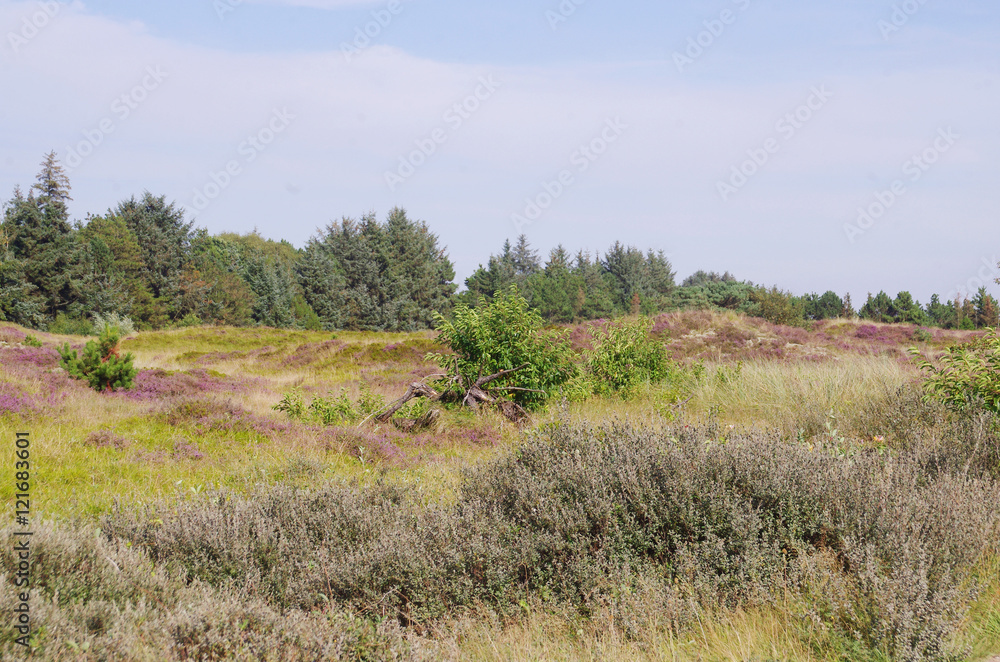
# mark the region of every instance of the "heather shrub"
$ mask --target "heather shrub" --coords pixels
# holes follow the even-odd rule
[[[733,434],[723,441],[707,430],[680,427],[662,432],[612,425],[595,428],[556,425],[511,452],[466,472],[455,503],[426,505],[408,489],[391,484],[329,486],[302,491],[289,486],[261,487],[246,496],[221,491],[138,509],[117,509],[101,523],[109,542],[129,542],[147,552],[153,561],[192,582],[204,582],[231,595],[254,595],[276,609],[378,608],[404,625],[423,625],[447,616],[485,607],[504,613],[518,612],[525,594],[546,595],[591,616],[619,599],[625,587],[654,584],[664,599],[728,607],[766,605],[790,590],[798,592],[818,622],[894,660],[948,659],[947,645],[974,591],[968,572],[997,540],[997,483],[973,470],[950,471],[948,461],[929,464],[927,453],[843,452],[842,448],[788,444],[764,433]],[[841,586],[844,602],[840,602],[827,586]]]
[[[185,426],[200,434],[206,434],[210,432],[233,433],[248,433],[271,437],[279,433],[288,433],[288,425],[255,415],[230,401],[194,400],[180,403],[166,410],[162,415],[164,421],[173,426]]]
[[[120,336],[117,329],[109,326],[102,331],[97,342],[89,340],[84,348],[83,357],[78,357],[77,350],[71,350],[67,342],[59,351],[61,359],[60,366],[77,379],[86,380],[91,387],[98,391],[111,391],[131,388],[138,370],[132,366],[133,357],[130,353],[120,356],[118,346]]]
[[[323,659],[383,660],[432,659],[428,652],[411,644],[395,622],[368,620],[343,611],[309,612],[279,610],[250,594],[225,593],[200,582],[190,582],[153,561],[147,553],[121,541],[111,540],[90,528],[39,522],[32,527],[32,581],[29,604],[33,623],[43,626],[33,632],[31,659],[49,660],[84,659],[143,659],[178,660],[250,659],[259,660]],[[10,527],[0,530],[4,550],[0,551],[0,574],[8,579],[0,583],[0,609],[12,614],[19,591],[9,579],[16,570],[15,538]],[[0,658],[23,659],[26,650],[13,642],[19,635],[13,627],[13,619],[4,619],[0,626]]]
[[[114,448],[120,450],[128,449],[134,442],[110,429],[101,429],[89,433],[83,440],[84,444],[98,448]]]

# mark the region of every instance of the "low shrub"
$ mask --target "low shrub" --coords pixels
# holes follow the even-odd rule
[[[428,358],[435,361],[452,379],[443,382],[444,387],[452,389],[461,396],[478,378],[525,366],[490,386],[499,390],[508,389],[508,398],[527,409],[538,409],[578,372],[566,331],[546,330],[543,319],[518,292],[515,285],[506,291],[498,291],[489,303],[474,309],[461,304],[454,309],[452,321],[439,314],[435,314],[435,328],[438,332],[438,342],[450,349],[452,353],[431,353]]]
[[[77,335],[88,336],[94,334],[93,323],[86,318],[69,316],[64,313],[59,313],[49,325],[47,329],[49,333],[64,335]]]
[[[791,591],[799,594],[811,618],[889,659],[948,660],[950,639],[975,591],[969,572],[997,541],[998,483],[968,467],[955,471],[960,454],[942,445],[937,462],[926,452],[870,453],[786,443],[764,433],[732,434],[723,442],[707,430],[679,427],[662,433],[619,425],[592,428],[557,425],[511,452],[466,473],[454,505],[424,505],[411,489],[382,483],[367,487],[331,484],[321,489],[298,490],[289,486],[263,487],[246,496],[223,491],[140,509],[118,509],[101,523],[109,545],[133,544],[157,564],[195,584],[203,582],[228,595],[254,595],[273,609],[378,609],[405,625],[425,626],[441,618],[487,607],[502,613],[518,613],[526,594],[543,595],[593,615],[628,587],[651,583],[681,604],[692,600],[708,608],[766,605]]]
[[[98,391],[111,391],[131,388],[138,371],[132,364],[133,358],[129,352],[123,356],[119,354],[118,345],[120,335],[116,327],[106,326],[97,341],[88,341],[84,349],[83,357],[78,357],[77,351],[70,349],[68,342],[59,350],[61,359],[60,364],[72,377],[87,381],[92,388]]]
[[[948,347],[939,360],[940,368],[926,358],[915,347],[909,351],[918,361],[918,365],[926,374],[924,385],[928,398],[939,400],[955,411],[974,407],[981,407],[995,413],[1000,413],[1000,330],[988,329],[986,334],[970,342]]]
[[[595,330],[594,348],[586,354],[588,373],[594,392],[605,395],[616,394],[626,398],[633,396],[640,385],[646,383],[657,383],[664,380],[670,373],[672,364],[664,344],[649,336],[653,321],[643,318],[637,321],[610,323],[602,329]]]

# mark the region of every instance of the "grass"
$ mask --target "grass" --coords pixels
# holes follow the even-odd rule
[[[33,511],[36,518],[94,524],[116,503],[130,508],[164,499],[188,499],[220,487],[244,494],[262,484],[307,487],[346,481],[358,487],[395,484],[428,508],[457,504],[464,474],[511,452],[526,433],[496,416],[446,410],[438,427],[428,434],[403,434],[387,426],[356,431],[350,425],[331,430],[288,419],[271,407],[293,386],[314,397],[343,389],[355,400],[364,387],[388,400],[397,397],[409,382],[436,370],[422,356],[438,348],[431,333],[331,333],[268,329],[194,328],[134,334],[122,344],[143,371],[143,396],[100,395],[62,377],[47,357],[61,343],[82,344],[80,338],[32,332],[44,345],[32,351],[18,345],[27,329],[0,327],[0,397],[13,396],[22,413],[0,410],[0,438],[12,440],[16,431],[32,432]],[[686,425],[705,428],[717,440],[768,429],[787,442],[889,452],[941,431],[941,412],[919,407],[919,374],[904,352],[912,344],[932,354],[973,334],[934,330],[928,343],[913,342],[915,327],[828,320],[805,329],[780,327],[735,314],[690,311],[658,317],[653,332],[667,343],[672,356],[689,368],[685,383],[644,388],[634,399],[592,398],[582,402],[556,403],[534,417],[528,434],[560,424],[597,425],[614,419],[659,430]],[[721,608],[695,606],[696,620],[683,624],[671,621],[655,602],[638,594],[583,614],[540,594],[525,594],[520,613],[498,614],[488,610],[452,615],[426,630],[399,635],[433,658],[528,660],[887,660],[836,632],[802,620],[808,609],[797,595],[785,595],[774,603]],[[1000,558],[994,553],[978,571],[984,587],[951,642],[975,661],[1000,653]],[[13,501],[12,480],[0,483],[0,496],[10,517]],[[591,333],[585,325],[571,329],[577,348],[587,347]]]

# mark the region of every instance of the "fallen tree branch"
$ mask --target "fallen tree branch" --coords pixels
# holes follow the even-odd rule
[[[408,387],[406,392],[401,397],[365,418],[357,427],[360,427],[369,420],[373,418],[380,422],[386,422],[401,408],[410,400],[416,397],[426,397],[432,400],[436,400],[440,398],[440,394],[432,388],[421,382],[413,382]]]
[[[514,368],[506,370],[502,370],[492,375],[481,377],[477,379],[474,386],[481,388],[491,382],[527,367],[528,367],[529,363],[526,363]]]

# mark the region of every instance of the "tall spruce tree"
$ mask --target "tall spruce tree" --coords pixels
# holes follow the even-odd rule
[[[81,316],[100,307],[87,299],[100,291],[90,287],[91,273],[88,250],[77,243],[74,229],[69,221],[67,203],[71,198],[69,181],[54,151],[45,156],[35,183],[26,198],[16,189],[13,199],[6,205],[3,224],[9,258],[15,261],[27,287],[22,293],[29,298],[22,305],[24,310],[36,310],[40,324],[45,325],[61,313],[73,316]],[[16,270],[12,265],[9,269],[12,274]]]

